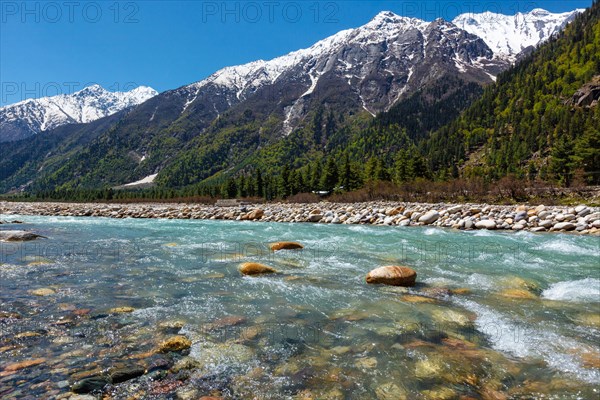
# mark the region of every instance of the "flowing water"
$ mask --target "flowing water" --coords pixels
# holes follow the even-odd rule
[[[227,398],[411,399],[428,398],[526,398],[593,399],[600,395],[600,238],[569,235],[364,226],[203,221],[11,216],[3,215],[0,219],[23,219],[24,225],[10,225],[10,229],[32,229],[48,238],[24,243],[0,243],[0,398],[54,398],[70,391],[70,385],[76,380],[105,373],[116,366],[141,365],[148,373],[138,378],[103,388],[113,398],[174,398],[175,393],[218,394]],[[365,275],[373,268],[386,265],[406,265],[418,271],[417,286],[409,289],[365,284]],[[178,333],[193,341],[189,354],[153,352],[160,343]],[[275,267],[280,273],[257,277],[244,277],[237,271],[240,262],[255,261]],[[270,252],[268,243],[285,240],[298,241],[306,247],[302,250]],[[132,307],[134,312],[117,312],[114,307]],[[30,367],[17,363],[32,360]],[[48,287],[47,293],[32,291]]]

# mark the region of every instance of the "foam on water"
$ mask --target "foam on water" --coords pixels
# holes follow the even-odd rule
[[[447,235],[448,233],[444,230],[440,228],[428,228],[424,230],[424,235],[430,236],[437,235]]]
[[[478,273],[470,274],[466,282],[471,286],[482,289],[490,289],[495,288],[496,284],[494,280],[491,276],[485,275]]]
[[[462,299],[455,299],[456,303],[477,314],[476,325],[477,329],[486,335],[495,349],[520,358],[542,359],[551,367],[556,370],[575,375],[580,379],[589,383],[597,383],[600,378],[600,370],[592,370],[584,368],[581,359],[576,355],[593,350],[574,339],[566,337],[551,330],[552,326],[528,323],[516,320],[507,315],[470,300]]]
[[[589,278],[573,281],[564,281],[553,284],[547,289],[542,292],[542,297],[550,300],[554,300],[576,302],[600,302],[600,279]]]
[[[556,252],[561,254],[574,255],[580,254],[584,255],[588,254],[591,249],[581,246],[575,244],[564,239],[554,239],[535,247],[539,250],[551,251]]]
[[[486,230],[477,230],[472,234],[473,236],[484,237],[490,237],[495,235],[492,231]]]

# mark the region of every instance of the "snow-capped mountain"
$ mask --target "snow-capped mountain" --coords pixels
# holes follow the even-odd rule
[[[522,52],[529,48],[535,47],[561,30],[579,14],[585,10],[579,9],[564,13],[551,13],[543,9],[538,8],[526,13],[518,13],[514,15],[506,15],[489,12],[477,14],[461,14],[452,21],[456,26],[482,38],[497,56],[513,60]]]
[[[141,86],[127,92],[110,92],[98,85],[92,85],[72,94],[47,97],[36,99],[30,99],[0,108],[0,142],[20,139],[37,133],[55,128],[62,125],[74,123],[87,123],[142,103],[158,94],[155,90],[149,87]]]
[[[373,114],[386,110],[405,94],[409,94],[446,74],[459,75],[465,80],[483,83],[491,82],[497,74],[509,65],[503,60],[495,60],[492,51],[483,40],[441,19],[431,22],[399,16],[391,12],[381,12],[367,24],[355,29],[344,30],[311,46],[268,61],[261,60],[220,70],[204,80],[182,88],[177,91],[187,98],[182,112],[200,103],[203,110],[212,109],[215,117],[230,107],[246,100],[268,87],[271,95],[284,109],[284,133],[289,133],[295,121],[302,117],[311,101],[335,92],[343,95],[347,104],[355,104]]]
[[[365,25],[358,28],[345,30],[318,42],[309,48],[296,51],[269,61],[260,60],[237,66],[223,68],[204,80],[182,88],[177,91],[186,97],[183,112],[195,102],[202,103],[202,110],[212,109],[215,117],[232,106],[246,100],[268,86],[273,97],[279,96],[279,102],[285,105],[285,133],[289,132],[318,87],[332,86],[332,79],[338,87],[348,89],[348,97],[358,100],[364,109],[373,114],[387,109],[403,96],[413,92],[429,82],[449,73],[460,75],[463,80],[484,83],[492,82],[498,73],[507,68],[521,52],[537,45],[559,31],[582,10],[555,15],[539,8],[525,14],[521,13],[511,16],[489,13],[460,15],[452,23],[439,19],[432,22],[399,16],[389,11],[381,12]],[[279,92],[278,85],[285,81],[288,91]]]

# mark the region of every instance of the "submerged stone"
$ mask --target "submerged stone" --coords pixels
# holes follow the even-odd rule
[[[162,353],[173,352],[178,352],[191,348],[192,343],[189,339],[184,336],[179,335],[170,338],[162,342],[159,346],[158,351]]]
[[[408,399],[406,390],[397,384],[392,382],[382,384],[375,389],[375,393],[378,400],[404,400]]]
[[[534,294],[527,290],[523,289],[507,289],[499,293],[501,296],[510,298],[519,299],[534,299],[538,298]]]
[[[118,368],[111,371],[110,376],[112,383],[119,383],[127,381],[133,379],[142,375],[144,375],[145,371],[143,367],[136,365]]]
[[[50,288],[38,288],[40,289],[35,289],[30,291],[31,294],[38,296],[48,296],[56,294],[56,292],[54,289]]]
[[[71,388],[71,391],[75,393],[82,394],[97,392],[101,392],[104,388],[104,387],[110,383],[108,377],[99,376],[96,376],[83,379],[74,383]]]
[[[34,240],[38,238],[47,238],[41,235],[26,231],[16,230],[4,231],[0,231],[0,241],[14,242],[15,241],[29,241]]]
[[[125,306],[123,307],[119,307],[111,308],[109,311],[109,313],[130,313],[134,311],[135,309],[132,307]]]
[[[23,361],[9,364],[4,366],[4,370],[7,371],[17,371],[42,364],[47,360],[44,358],[38,358],[36,359],[27,360]]]

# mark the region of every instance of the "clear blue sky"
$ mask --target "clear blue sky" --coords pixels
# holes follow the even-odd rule
[[[91,83],[97,83],[110,90],[120,90],[146,84],[161,92],[203,79],[224,66],[240,64],[258,59],[269,59],[305,47],[340,30],[363,25],[380,11],[389,10],[398,14],[430,20],[440,17],[452,20],[458,13],[492,11],[510,15],[541,7],[553,12],[562,12],[591,6],[593,0],[529,1],[500,0],[418,1],[298,1],[274,0],[242,1],[82,1],[27,2],[0,0],[0,106],[28,98],[76,91]]]

